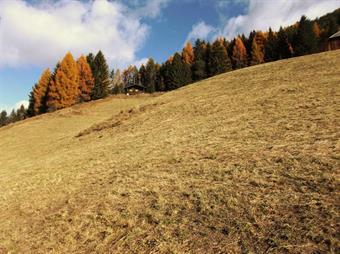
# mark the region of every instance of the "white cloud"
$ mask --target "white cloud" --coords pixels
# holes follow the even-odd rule
[[[231,38],[240,33],[248,33],[252,30],[267,30],[269,26],[276,30],[281,26],[291,25],[300,19],[301,15],[305,15],[311,19],[321,16],[340,7],[340,2],[337,0],[322,0],[324,1],[316,0],[284,0],[268,1],[250,0],[247,14],[231,18],[225,25],[223,29],[223,33],[227,38]]]
[[[159,16],[161,12],[162,8],[166,7],[170,0],[143,0],[145,1],[138,0],[134,0],[133,2],[132,0],[132,5],[137,8],[133,11],[135,15],[144,17],[155,18]]]
[[[215,32],[216,29],[213,27],[209,25],[208,25],[203,21],[200,22],[192,26],[192,30],[191,31],[188,35],[186,41],[192,41],[198,39],[208,39],[211,34]]]
[[[141,59],[140,59],[132,63],[132,65],[136,66],[139,70],[140,66],[144,64],[145,66],[148,60],[148,58],[143,58]]]
[[[21,106],[22,105],[26,108],[28,108],[29,102],[26,100],[22,100],[16,103],[14,108],[17,109],[19,109]]]
[[[239,34],[245,33],[247,36],[251,30],[267,30],[271,26],[274,30],[278,30],[280,26],[290,25],[299,20],[302,15],[306,15],[308,18],[312,19],[319,17],[340,7],[340,0],[277,0],[273,1],[269,0],[237,0],[245,4],[246,8],[246,12],[245,14],[232,17],[226,20],[222,19],[222,25],[215,28],[215,34],[209,38],[215,39],[218,36],[224,36],[229,39],[231,39]],[[216,6],[216,8],[225,8],[229,4],[228,1],[224,1],[222,6],[220,1]],[[189,34],[193,33],[194,29]]]
[[[0,104],[0,113],[2,110],[6,110],[8,114],[14,109],[15,110],[19,109],[21,106],[22,104],[27,110],[29,103],[27,100],[20,100],[22,101],[18,101],[18,102],[14,104],[16,105],[10,105]]]
[[[85,2],[69,0],[49,1],[42,1],[33,5],[21,0],[0,0],[0,51],[3,55],[0,59],[0,68],[5,66],[18,67],[29,65],[42,66],[53,66],[67,51],[71,51],[75,57],[92,52],[103,51],[111,67],[122,67],[137,60],[136,53],[144,43],[148,35],[149,27],[141,21],[142,16],[156,17],[167,1],[148,0],[138,8],[133,10],[122,3],[103,0]]]

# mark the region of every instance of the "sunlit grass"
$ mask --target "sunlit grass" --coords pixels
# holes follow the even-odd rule
[[[261,65],[224,74],[159,96],[113,97],[29,119],[0,129],[0,253],[176,253],[298,253],[337,252],[339,244],[339,140],[340,50]]]

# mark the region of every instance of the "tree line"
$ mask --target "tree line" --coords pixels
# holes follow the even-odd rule
[[[109,73],[107,64],[103,54],[100,50],[95,57],[91,53],[86,57],[82,55],[76,61],[70,52],[67,53],[61,61],[57,63],[53,73],[48,69],[44,70],[39,80],[33,88],[29,96],[29,106],[27,112],[28,116],[33,116],[48,112],[50,112],[74,105],[74,104],[106,97],[108,94]]]
[[[62,60],[57,63],[53,72],[48,68],[43,71],[37,83],[33,86],[29,96],[29,105],[27,109],[22,105],[17,111],[13,110],[9,116],[5,110],[0,113],[0,127],[16,121],[48,112],[50,112],[71,106],[75,104],[106,97],[109,93],[108,85],[109,83],[109,69],[104,56],[100,50],[95,56],[91,53],[86,57],[82,55],[76,61],[69,51]]]
[[[210,43],[203,40],[197,39],[193,45],[188,41],[180,53],[178,52],[168,58],[168,60],[161,64],[156,63],[151,57],[145,65],[142,65],[139,69],[134,66],[129,66],[123,73],[121,79],[119,71],[114,76],[116,80],[121,80],[121,83],[117,82],[113,82],[114,92],[120,91],[119,84],[123,86],[127,83],[141,84],[145,87],[147,92],[160,92],[172,90],[191,83],[223,73],[234,70],[267,62],[315,53],[321,52],[327,50],[328,37],[338,31],[340,23],[340,8],[332,13],[312,21],[302,16],[299,22],[285,28],[281,27],[278,31],[273,31],[270,27],[268,31],[252,31],[247,38],[244,34],[238,36],[231,40],[224,38],[218,38],[214,41]]]
[[[303,16],[293,25],[274,31],[270,28],[266,31],[252,31],[247,38],[243,33],[230,41],[220,37],[211,43],[197,38],[194,46],[188,41],[181,52],[177,52],[160,65],[151,58],[139,68],[131,65],[121,72],[119,69],[110,71],[104,55],[100,50],[96,55],[91,53],[86,56],[80,56],[76,61],[69,51],[62,60],[58,62],[53,72],[48,69],[44,70],[39,80],[33,87],[29,97],[29,105],[27,111],[23,106],[9,115],[3,110],[0,115],[0,126],[40,114],[50,112],[84,102],[104,98],[110,94],[125,93],[124,88],[128,85],[139,85],[145,88],[145,92],[149,93],[170,91],[191,83],[226,72],[246,67],[287,58],[320,52],[326,50],[328,37],[339,30],[340,20],[340,9],[312,21]]]

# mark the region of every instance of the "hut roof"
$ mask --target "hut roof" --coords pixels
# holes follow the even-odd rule
[[[125,86],[125,90],[126,89],[133,87],[139,87],[145,89],[145,87],[141,84],[128,84]]]
[[[340,36],[340,31],[338,31],[338,32],[329,37],[329,39],[339,38]]]

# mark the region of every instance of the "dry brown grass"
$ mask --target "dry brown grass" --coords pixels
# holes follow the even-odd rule
[[[31,119],[0,129],[0,253],[252,253],[339,253],[340,224],[339,175],[340,144],[339,139],[340,50],[257,66],[217,76],[157,97],[114,97]]]

